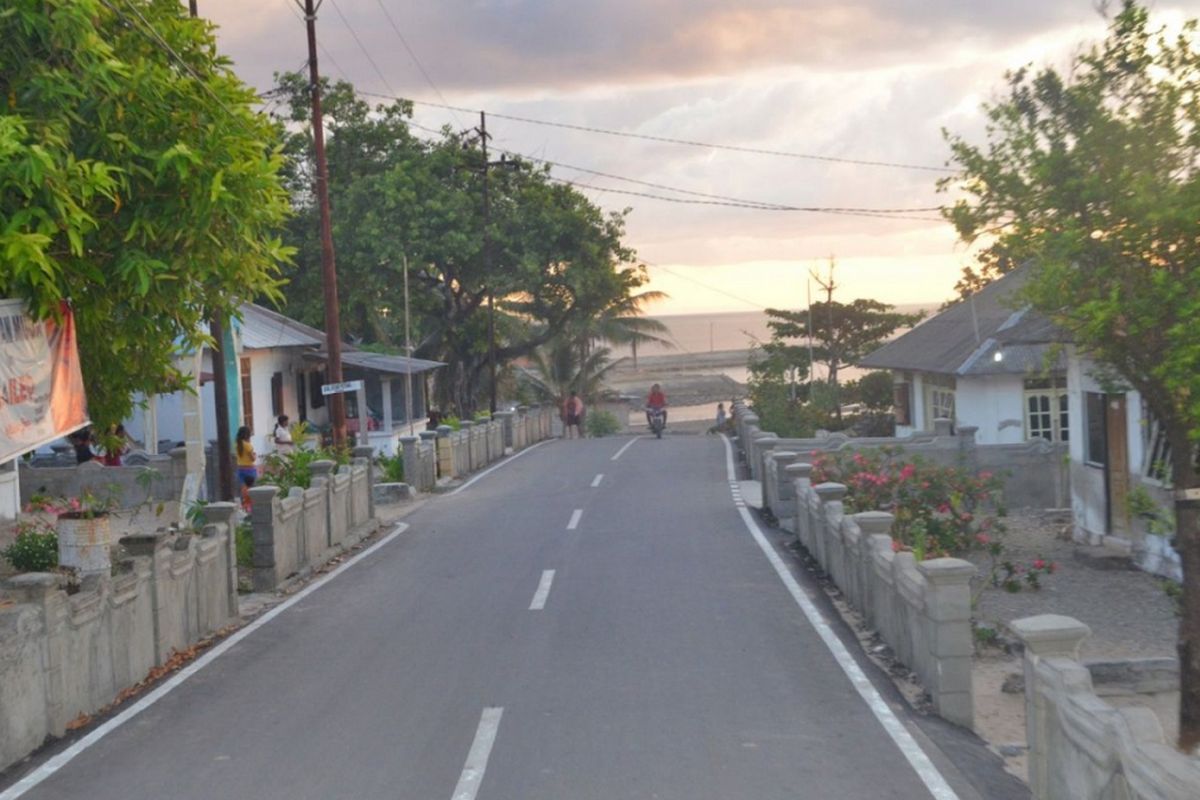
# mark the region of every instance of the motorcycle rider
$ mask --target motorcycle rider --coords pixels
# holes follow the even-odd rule
[[[647,424],[652,427],[651,420],[651,412],[657,410],[661,410],[663,417],[663,425],[665,429],[667,418],[667,399],[659,384],[655,382],[652,386],[646,400],[646,412]]]

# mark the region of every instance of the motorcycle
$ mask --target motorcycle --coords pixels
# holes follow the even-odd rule
[[[661,439],[666,421],[666,411],[662,408],[650,408],[648,411],[650,428],[657,438]]]

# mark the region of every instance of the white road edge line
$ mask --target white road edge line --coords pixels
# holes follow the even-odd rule
[[[572,514],[567,526],[567,530],[573,530],[577,529],[583,513],[583,509],[575,509]]]
[[[596,475],[596,476],[590,486],[593,488],[599,487],[605,474],[601,473]]]
[[[458,494],[489,474],[511,463],[518,458],[547,443],[554,440],[547,439],[530,446],[502,460],[498,463],[479,473],[460,486],[447,493],[447,496]]]
[[[486,769],[488,760],[496,738],[503,711],[502,707],[488,707],[483,710],[476,733],[460,778],[452,796],[452,800],[475,800]]]
[[[555,574],[555,570],[544,570],[528,610],[544,610]]]
[[[377,542],[348,560],[328,574],[318,579],[219,643],[202,656],[124,711],[107,721],[67,749],[50,759],[0,794],[0,800],[15,800],[48,778],[76,757],[106,736],[164,697],[188,679],[260,628],[396,538],[409,527],[407,523],[398,523],[393,531]]]
[[[958,796],[893,711],[886,703],[817,608],[804,592],[758,525],[750,511],[743,505],[738,505],[738,512],[747,528],[794,600],[834,657],[841,668],[882,726],[936,800],[958,800]],[[728,480],[733,483],[736,479],[731,443],[728,436],[721,434],[725,447]]]
[[[611,458],[612,462],[618,460],[636,441],[643,437],[636,436],[627,443],[615,454]]]

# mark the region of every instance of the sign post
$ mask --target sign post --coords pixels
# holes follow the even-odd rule
[[[356,393],[358,412],[358,441],[360,445],[368,445],[368,418],[365,393],[365,383],[362,379],[325,384],[321,385],[321,392],[323,396],[337,395],[352,392]]]

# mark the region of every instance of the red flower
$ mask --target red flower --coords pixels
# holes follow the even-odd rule
[[[901,469],[898,476],[901,481],[912,478],[916,470],[915,465],[911,464],[906,464]]]
[[[975,538],[978,543],[982,545],[986,545],[990,544],[990,537],[985,533],[978,533]]]
[[[1033,567],[1040,570],[1046,568],[1046,563],[1043,559],[1038,559],[1033,562]]]
[[[901,543],[897,540],[892,540],[891,546],[893,552],[899,552],[902,548]]]
[[[989,471],[984,471],[978,474],[979,479],[983,481],[989,480],[993,477],[993,473]]]
[[[950,507],[948,503],[944,502],[937,506],[937,511],[944,514],[950,512]]]

